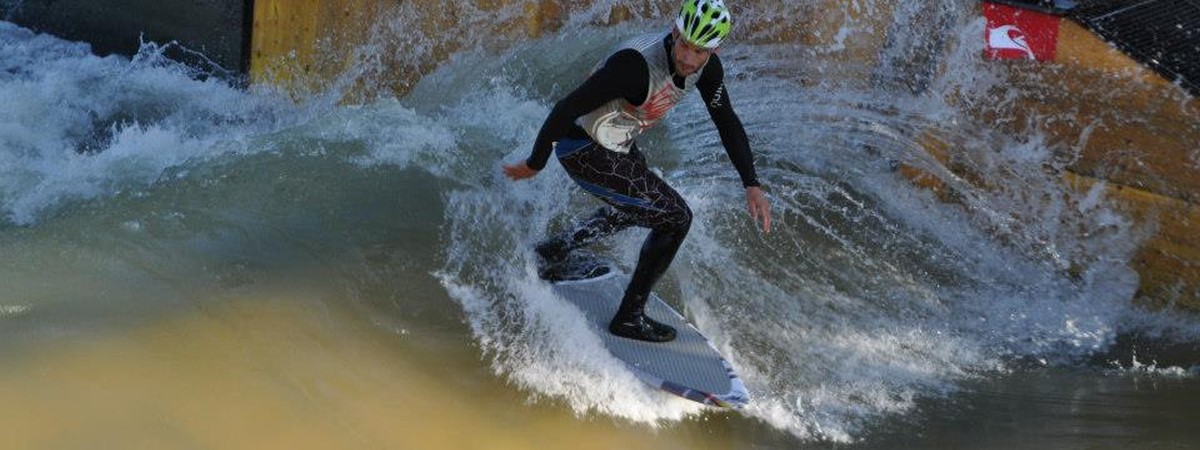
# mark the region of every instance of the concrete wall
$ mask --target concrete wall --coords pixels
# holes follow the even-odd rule
[[[234,75],[245,73],[249,64],[249,13],[253,0],[191,0],[187,1],[139,0],[8,0],[0,3],[0,17],[36,31],[50,33],[67,39],[92,43],[93,52],[103,55],[114,53],[128,55],[136,53],[139,47],[139,35],[147,41],[162,43],[174,41],[203,54],[210,60]],[[203,67],[207,65],[202,58],[182,52],[174,51],[169,56]]]

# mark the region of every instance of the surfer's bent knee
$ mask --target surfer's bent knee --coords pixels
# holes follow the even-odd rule
[[[665,222],[665,226],[661,227],[660,229],[680,235],[681,237],[686,235],[689,231],[693,216],[689,206],[681,201],[677,207],[668,212]]]

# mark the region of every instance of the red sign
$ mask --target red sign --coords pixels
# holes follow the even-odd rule
[[[1061,17],[1016,7],[984,2],[983,7],[987,23],[985,36],[986,44],[984,58],[996,60],[1029,59],[1040,61],[1050,61],[1055,60],[1058,35]]]

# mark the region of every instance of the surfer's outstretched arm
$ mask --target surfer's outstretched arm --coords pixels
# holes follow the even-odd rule
[[[642,56],[634,50],[623,50],[615,53],[583,83],[557,103],[542,125],[529,157],[518,163],[503,166],[504,174],[514,181],[533,177],[544,168],[552,151],[554,142],[571,135],[573,130],[581,138],[587,138],[585,133],[575,125],[575,120],[616,98],[623,98],[634,104],[640,104],[645,97],[648,89],[648,67]]]
[[[747,135],[741,122],[733,109],[731,100],[723,82],[724,71],[719,57],[714,54],[710,59],[697,85],[708,112],[718,131],[720,139],[746,190],[747,209],[752,219],[759,224],[764,232],[770,232],[771,218],[769,200],[760,186],[755,169]]]

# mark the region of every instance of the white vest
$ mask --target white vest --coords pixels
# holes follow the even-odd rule
[[[664,118],[671,109],[682,100],[699,78],[703,68],[685,78],[684,88],[680,89],[674,84],[669,64],[670,55],[664,47],[662,33],[634,38],[622,44],[617,50],[634,49],[642,54],[649,68],[649,88],[646,97],[640,106],[634,106],[623,98],[616,99],[577,119],[576,123],[586,131],[593,141],[610,150],[621,153],[629,153],[635,138]],[[602,60],[597,70],[604,64]]]

